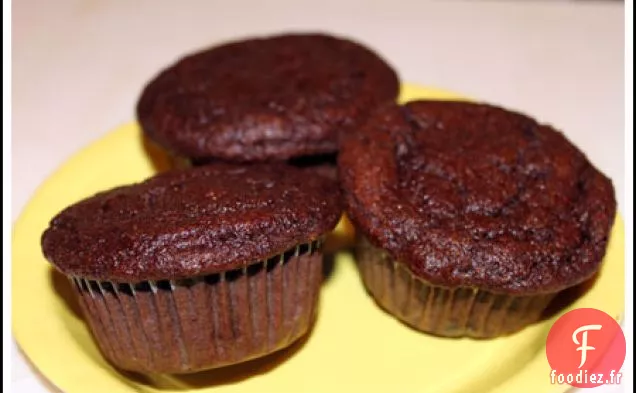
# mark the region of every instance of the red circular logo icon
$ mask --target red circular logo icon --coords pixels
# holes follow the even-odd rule
[[[619,324],[608,314],[600,310],[589,308],[583,308],[570,311],[559,318],[552,327],[547,337],[546,350],[547,358],[551,368],[550,379],[552,384],[566,384],[579,388],[588,388],[595,387],[605,384],[620,384],[622,377],[621,369],[626,355],[626,343],[624,334]]]

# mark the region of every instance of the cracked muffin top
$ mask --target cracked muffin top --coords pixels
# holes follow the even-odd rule
[[[373,51],[353,41],[323,34],[286,34],[231,42],[184,57],[160,73],[145,86],[137,105],[137,117],[145,133],[155,142],[177,155],[199,160],[213,158],[237,162],[264,161],[280,161],[302,156],[337,152],[339,136],[358,125],[370,110],[383,103],[396,100],[399,88],[398,79],[394,70]]]
[[[375,112],[357,134],[345,137],[339,157],[339,169],[349,215],[363,235],[374,245],[383,249],[392,257],[408,266],[413,274],[432,283],[451,287],[466,286],[513,294],[531,294],[557,291],[585,280],[596,272],[604,255],[616,208],[613,186],[562,133],[527,116],[490,105],[464,102],[414,101],[401,106],[391,105]]]
[[[238,166],[220,163],[190,169],[170,172],[156,176],[138,184],[125,186],[102,192],[68,207],[52,219],[42,238],[42,247],[45,257],[65,274],[93,279],[132,282],[145,280],[176,279],[208,274],[237,268],[281,254],[299,244],[314,240],[333,228],[340,218],[341,210],[339,190],[336,182],[316,173],[312,168],[301,169],[279,164],[264,164],[256,166]]]

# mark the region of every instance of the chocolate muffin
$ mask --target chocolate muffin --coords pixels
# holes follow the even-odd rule
[[[137,105],[138,119],[146,135],[152,140],[176,156],[186,158],[197,164],[218,160],[241,162],[284,161],[309,156],[323,156],[329,162],[337,151],[339,136],[358,125],[372,109],[381,104],[396,99],[399,90],[398,79],[392,68],[373,51],[353,41],[322,34],[286,34],[231,42],[186,56],[160,73],[145,86]]]
[[[444,336],[492,337],[512,333],[537,320],[547,305],[556,294],[589,278],[599,269],[615,214],[616,204],[612,185],[563,134],[524,115],[486,104],[426,101],[414,101],[401,106],[392,105],[376,112],[359,132],[344,141],[339,158],[339,168],[345,194],[347,213],[356,226],[359,237],[356,256],[365,286],[382,307],[407,324],[422,331]]]
[[[72,280],[89,326],[104,356],[118,368],[146,373],[185,373],[227,365],[262,356],[287,346],[308,332],[314,318],[322,277],[321,239],[337,222],[341,213],[337,188],[332,181],[309,170],[277,165],[240,167],[228,164],[216,164],[187,170],[168,172],[138,184],[121,187],[100,193],[69,207],[54,217],[41,239],[44,256],[59,270]]]

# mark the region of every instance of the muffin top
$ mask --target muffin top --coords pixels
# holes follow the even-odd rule
[[[376,111],[359,133],[345,138],[339,158],[339,168],[349,215],[372,244],[385,250],[395,259],[406,264],[415,275],[437,285],[476,287],[502,293],[530,294],[556,291],[583,281],[596,271],[604,255],[616,208],[612,182],[593,167],[583,154],[559,132],[524,115],[485,104],[433,101],[415,101],[402,106],[392,105]]]
[[[143,129],[150,138],[173,153],[195,159],[218,158],[228,161],[278,161],[300,156],[330,153],[337,151],[339,134],[357,125],[367,112],[380,103],[396,100],[399,88],[397,75],[388,64],[372,51],[357,43],[344,39],[322,34],[288,34],[232,42],[184,57],[162,72],[146,85],[137,104],[137,115]]]
[[[280,254],[299,244],[316,239],[335,226],[341,214],[338,186],[334,181],[317,174],[312,168],[302,169],[273,164],[240,167],[228,164],[214,164],[198,168],[164,173],[138,184],[121,187],[97,194],[67,208],[53,218],[42,237],[42,247],[45,257],[65,274],[93,279],[129,282],[192,277],[236,268]]]

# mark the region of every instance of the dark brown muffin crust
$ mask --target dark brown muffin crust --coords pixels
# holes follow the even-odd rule
[[[604,254],[616,207],[612,182],[593,167],[583,154],[559,132],[526,116],[489,105],[453,102],[417,101],[401,106],[393,105],[376,112],[359,133],[346,138],[339,156],[339,168],[349,216],[373,245],[387,250],[393,258],[406,264],[413,273],[434,285],[476,287],[502,293],[525,294],[554,292],[583,281],[596,271]]]
[[[281,253],[299,244],[317,239],[335,226],[341,215],[338,186],[334,181],[318,174],[312,168],[302,169],[282,165],[236,166],[225,164],[214,164],[197,168],[165,173],[138,184],[103,192],[69,207],[56,216],[42,236],[42,246],[45,257],[65,274],[89,279],[128,282],[192,277],[237,268]]]
[[[143,90],[137,106],[137,115],[143,129],[151,139],[176,154],[196,159],[212,157],[241,162],[285,159],[307,155],[330,153],[337,151],[338,136],[359,122],[368,111],[380,103],[396,100],[399,88],[398,79],[394,71],[377,55],[363,46],[348,40],[321,34],[290,34],[232,42],[185,57],[156,76]]]

